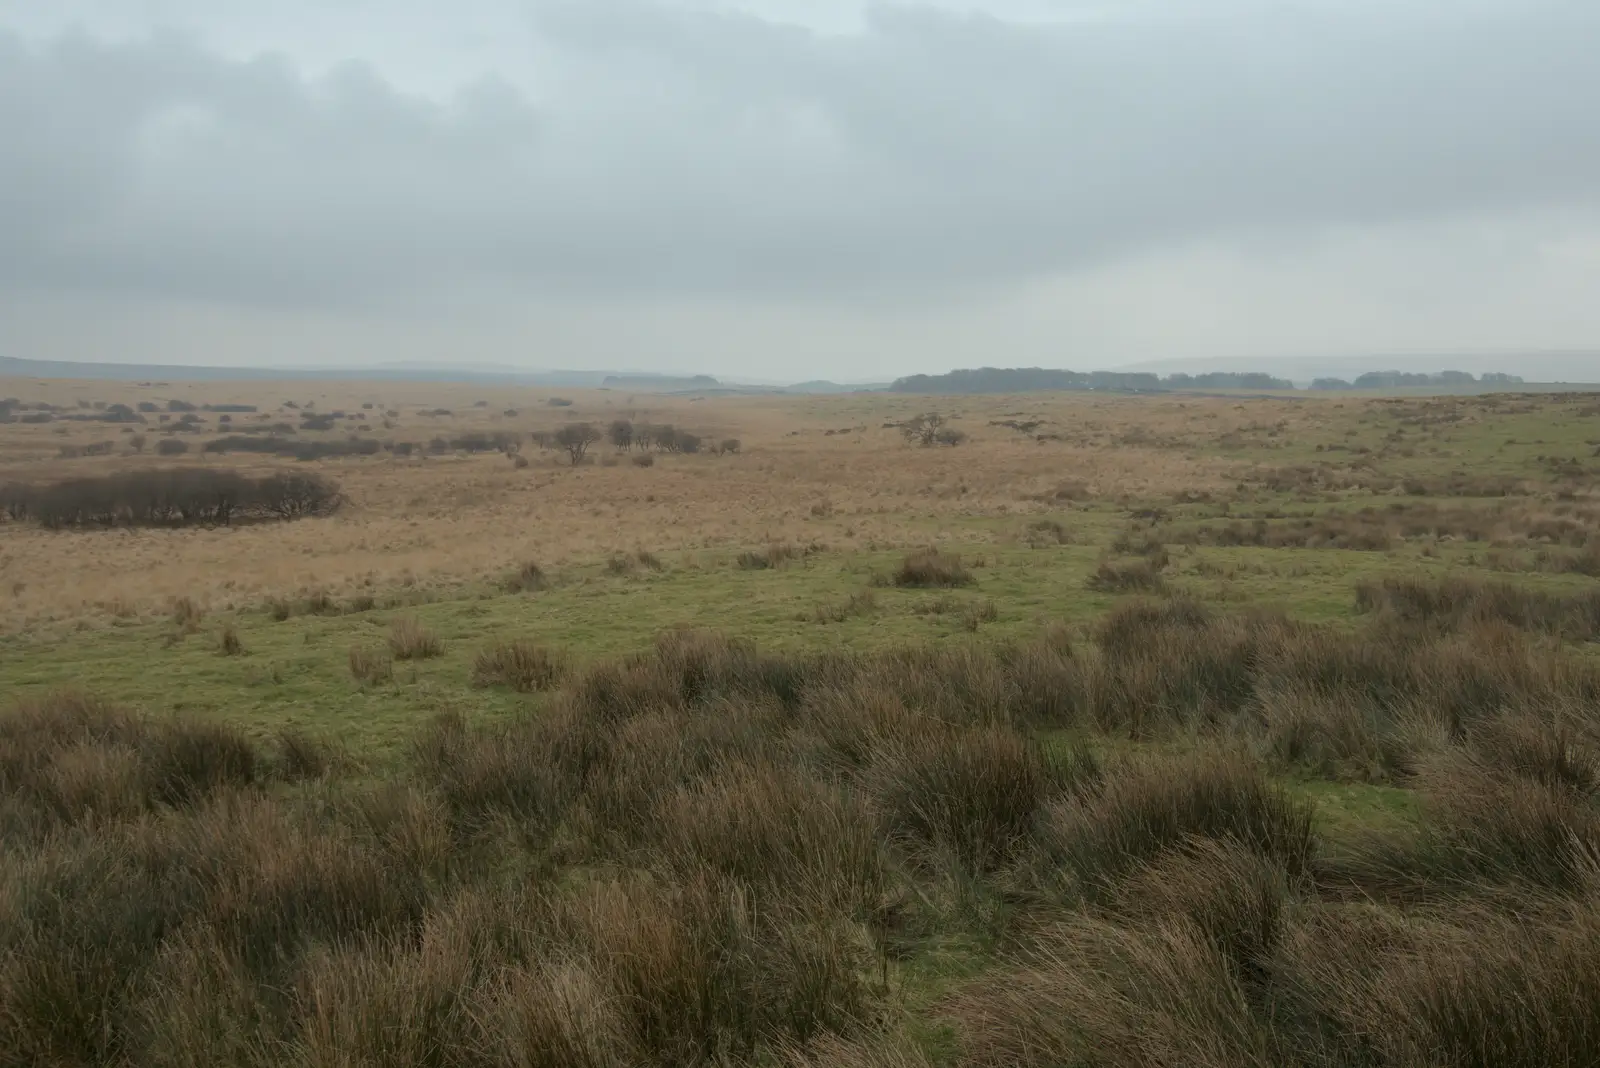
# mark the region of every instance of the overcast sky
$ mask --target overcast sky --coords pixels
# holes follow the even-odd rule
[[[1136,361],[1412,352],[1600,348],[1600,4],[1590,0],[1002,0],[904,4],[787,0],[0,0],[0,355],[179,363],[358,365],[389,361],[695,371],[769,379],[866,379],[984,364],[1107,367]]]

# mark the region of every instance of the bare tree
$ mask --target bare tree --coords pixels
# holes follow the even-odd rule
[[[567,450],[572,467],[581,463],[590,445],[600,440],[602,436],[598,429],[588,422],[568,424],[557,431],[554,438],[555,444]]]
[[[608,435],[612,444],[620,451],[630,451],[634,440],[634,427],[631,421],[627,419],[617,419],[612,422],[608,429]]]
[[[901,425],[902,433],[908,442],[924,447],[930,447],[936,444],[944,443],[941,438],[941,431],[946,427],[947,419],[936,411],[918,415]]]

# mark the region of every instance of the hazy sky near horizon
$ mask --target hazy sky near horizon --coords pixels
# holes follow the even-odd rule
[[[0,355],[177,363],[361,365],[389,361],[693,371],[771,379],[869,379],[982,364],[1099,367],[1166,359],[1567,348],[1600,347],[1600,4],[1585,0],[986,0],[888,4],[838,0],[283,0],[0,0]]]

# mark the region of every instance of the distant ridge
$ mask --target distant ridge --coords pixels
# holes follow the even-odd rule
[[[827,380],[811,380],[783,387],[783,392],[806,394],[822,394],[872,392],[884,391],[890,388],[890,382],[872,383],[843,384]]]
[[[339,381],[428,382],[582,389],[599,388],[665,393],[740,394],[818,394],[886,391],[942,395],[1012,393],[1058,390],[1142,393],[1165,392],[1284,392],[1298,389],[1293,381],[1259,370],[1203,371],[1198,361],[1180,361],[1197,372],[1176,371],[1166,375],[1131,369],[1087,372],[1036,368],[977,368],[936,375],[913,375],[890,382],[845,384],[815,379],[788,386],[718,379],[712,376],[612,370],[521,370],[491,366],[451,367],[418,363],[334,368],[267,368],[34,360],[0,356],[0,377],[144,382],[265,381]],[[1400,392],[1466,393],[1505,390],[1521,391],[1600,390],[1584,381],[1527,381],[1503,372],[1485,371],[1480,378],[1462,370],[1424,373],[1368,370],[1345,378],[1328,375],[1306,383],[1314,389],[1391,390]],[[1600,357],[1597,353],[1590,376],[1600,380]]]
[[[391,363],[365,367],[327,368],[273,368],[30,360],[0,356],[0,377],[78,380],[187,382],[224,381],[347,381],[430,382],[563,388],[598,388],[666,393],[740,394],[803,393],[844,393],[885,390],[889,383],[845,384],[814,380],[791,386],[724,381],[712,376],[605,370],[556,370],[522,371],[509,367],[484,366],[456,368],[420,363]]]
[[[457,368],[423,364],[333,368],[277,368],[142,364],[34,360],[0,357],[0,377],[122,381],[367,381],[518,385],[559,388],[600,388],[610,378],[621,380],[658,380],[674,384],[662,388],[686,388],[701,380],[713,385],[717,381],[706,376],[663,376],[615,371],[550,370],[546,371],[518,371],[513,369]]]
[[[588,383],[598,386],[605,376],[601,373],[478,371],[431,367],[308,368],[274,369],[268,368],[46,361],[0,357],[0,376],[115,381],[237,381],[334,380],[431,381],[477,383],[516,383],[576,386]]]
[[[894,393],[951,394],[1017,393],[1054,390],[1136,392],[1140,393],[1203,389],[1274,391],[1294,389],[1292,382],[1259,372],[1184,374],[1172,375],[1164,379],[1154,373],[1107,371],[1082,372],[1037,368],[987,368],[960,370],[937,376],[919,375],[898,379],[889,388]]]
[[[1205,392],[1213,391],[1271,393],[1298,391],[1294,382],[1258,371],[1231,372],[1175,373],[1162,377],[1152,372],[1118,371],[1081,372],[1038,368],[983,368],[953,371],[943,375],[916,375],[898,379],[889,387],[892,392],[939,395],[1006,394],[1046,391],[1093,391],[1130,393]],[[1485,372],[1481,378],[1460,370],[1423,373],[1380,371],[1363,373],[1350,381],[1334,378],[1318,378],[1309,385],[1311,390],[1427,392],[1442,393],[1513,391],[1548,389],[1600,388],[1562,383],[1526,383],[1521,377],[1501,372]]]
[[[708,375],[680,376],[638,373],[634,374],[607,374],[600,383],[603,388],[614,388],[659,391],[675,391],[701,389],[717,389],[721,384],[717,379]]]

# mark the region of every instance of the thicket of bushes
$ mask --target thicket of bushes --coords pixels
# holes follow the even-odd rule
[[[933,1065],[922,1040],[947,1029],[939,1063],[973,1066],[1087,1064],[1386,1068],[1600,1064],[1600,907],[1593,858],[1599,854],[1600,666],[1498,626],[1382,615],[1365,632],[1295,623],[1274,615],[1226,616],[1174,599],[1123,605],[1078,644],[1057,630],[1025,643],[901,649],[877,654],[776,655],[713,634],[673,632],[649,652],[576,672],[535,714],[474,725],[450,713],[419,732],[403,765],[380,778],[299,737],[267,746],[210,722],[147,720],[72,694],[28,702],[0,716],[0,1064]],[[1277,772],[1402,782],[1425,797],[1421,818],[1330,839],[1312,804]],[[557,682],[550,651],[510,642],[479,657],[480,682],[535,690]],[[1092,749],[1042,740],[1087,732],[1106,739]],[[904,1005],[935,1018],[904,1027]]]
[[[698,453],[704,448],[719,454],[734,454],[740,451],[740,441],[732,438],[708,442],[702,436],[668,424],[636,423],[627,419],[617,419],[603,429],[604,438],[621,451],[654,449],[666,453]],[[594,429],[597,435],[602,433],[599,427]]]
[[[343,503],[336,483],[316,474],[284,471],[256,478],[235,471],[204,468],[175,468],[129,471],[44,484],[7,484],[0,487],[0,512],[13,521],[33,521],[49,529],[126,526],[168,526],[213,525],[272,519],[287,520],[332,514]]]
[[[259,437],[240,434],[212,439],[203,446],[203,452],[223,454],[231,452],[243,452],[284,456],[306,461],[336,456],[353,456],[374,455],[381,451],[383,445],[376,439],[352,437],[342,441],[290,440],[274,436]]]

